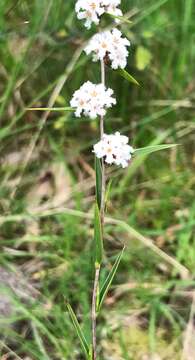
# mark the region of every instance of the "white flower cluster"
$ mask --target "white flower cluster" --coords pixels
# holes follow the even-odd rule
[[[122,11],[118,8],[119,4],[120,6],[121,0],[78,0],[75,6],[75,10],[77,14],[78,19],[85,19],[85,25],[88,29],[90,28],[92,23],[99,24],[100,18],[101,15],[105,13],[109,13],[116,16],[122,16]]]
[[[83,114],[89,117],[94,120],[97,116],[103,117],[105,114],[107,109],[116,104],[116,100],[113,96],[113,89],[107,89],[103,83],[97,84],[87,81],[74,93],[70,103],[71,107],[75,108],[75,113],[76,117],[80,117]],[[128,39],[122,36],[122,33],[117,29],[113,29],[110,31],[104,31],[93,36],[84,50],[88,56],[92,52],[93,61],[103,60],[108,57],[113,69],[125,68],[127,64],[128,50],[130,43]],[[93,146],[93,151],[97,158],[103,159],[108,164],[113,164],[122,166],[123,168],[127,167],[134,151],[132,147],[128,144],[129,140],[126,136],[120,134],[120,132],[116,132],[115,134],[104,134],[99,142]],[[108,13],[118,17],[122,16],[122,12],[119,8],[121,0],[76,0],[75,10],[78,18],[85,20],[85,25],[89,30],[92,24],[92,23],[99,24],[101,15]]]
[[[113,69],[121,68],[125,68],[127,64],[128,51],[127,47],[131,45],[128,39],[122,37],[122,33],[117,29],[113,29],[112,31],[107,31],[100,33],[94,35],[89,42],[85,49],[86,54],[88,55],[93,52],[93,61],[103,60],[106,55],[108,56],[112,64]]]
[[[134,151],[133,149],[128,143],[129,140],[127,136],[120,135],[120,134],[121,133],[117,132],[115,134],[111,134],[111,135],[104,134],[104,135],[101,141],[94,145],[94,147],[93,151],[98,158],[104,158],[106,163],[111,164],[120,165],[124,168],[128,166],[129,161],[131,158]]]
[[[106,109],[112,107],[113,104],[116,104],[116,100],[112,97],[113,93],[113,89],[108,89],[102,84],[94,84],[89,81],[87,81],[73,94],[73,98],[70,102],[71,107],[76,108],[76,112],[75,113],[76,117],[80,117],[83,112],[85,116],[89,116],[91,119],[95,119],[98,115],[103,117],[106,113]]]

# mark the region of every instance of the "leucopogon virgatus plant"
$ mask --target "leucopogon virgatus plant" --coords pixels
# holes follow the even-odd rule
[[[129,144],[129,140],[127,136],[123,135],[118,131],[112,134],[105,134],[104,121],[107,110],[116,104],[116,100],[114,96],[114,91],[106,86],[106,65],[109,64],[113,70],[120,70],[120,73],[125,79],[137,84],[137,82],[125,69],[129,52],[130,42],[117,28],[123,20],[123,14],[120,8],[121,0],[78,0],[75,5],[75,9],[78,19],[85,20],[84,24],[87,29],[90,29],[92,25],[99,25],[102,16],[105,12],[115,19],[113,27],[110,30],[100,31],[93,35],[84,49],[85,54],[92,56],[92,60],[96,62],[99,61],[101,70],[101,82],[97,85],[89,81],[85,82],[79,89],[75,91],[70,102],[71,107],[74,108],[74,113],[76,117],[87,116],[92,119],[99,119],[100,127],[100,139],[93,147],[92,151],[95,155],[96,185],[96,196],[94,226],[94,245],[95,249],[94,272],[94,282],[92,295],[91,318],[91,343],[88,344],[77,318],[70,304],[67,304],[67,306],[71,319],[82,346],[86,359],[90,360],[94,360],[98,359],[97,348],[97,338],[96,331],[97,319],[103,302],[118,268],[123,254],[123,249],[117,258],[108,276],[102,286],[100,281],[101,269],[103,264],[104,250],[103,242],[104,232],[104,222],[106,186],[106,178],[105,174],[106,166],[113,165],[120,166],[124,168],[131,166],[132,157],[136,155],[148,153],[173,146],[169,145],[149,146],[145,148],[135,150]],[[128,20],[124,18],[125,23]]]
[[[130,166],[132,161],[138,156],[145,156],[155,151],[162,150],[176,145],[174,144],[153,145],[138,149],[134,149],[129,143],[128,136],[122,135],[119,130],[112,134],[106,134],[104,120],[108,109],[116,105],[117,102],[113,90],[106,86],[106,66],[110,66],[113,70],[118,72],[125,79],[135,84],[139,84],[125,69],[129,52],[130,42],[121,32],[118,28],[122,23],[130,23],[126,17],[124,17],[120,8],[121,0],[78,0],[75,5],[75,9],[78,19],[84,20],[84,24],[87,29],[99,25],[103,14],[109,15],[113,22],[113,26],[108,29],[103,29],[92,36],[88,43],[84,48],[85,53],[92,56],[92,60],[100,63],[101,75],[101,83],[95,84],[88,80],[79,89],[75,91],[70,102],[70,107],[64,108],[32,108],[28,110],[61,111],[74,111],[75,117],[87,116],[91,119],[99,119],[100,135],[99,141],[93,147],[91,151],[95,154],[96,189],[96,193],[94,223],[94,246],[95,250],[94,263],[94,279],[92,295],[91,316],[91,339],[90,344],[86,339],[75,313],[69,303],[67,303],[67,308],[74,327],[79,339],[86,359],[89,360],[94,360],[98,359],[97,348],[97,337],[96,332],[97,326],[97,319],[102,305],[114,278],[123,255],[124,247],[117,257],[113,266],[103,284],[101,284],[101,270],[103,266],[104,252],[103,240],[104,236],[105,210],[105,204],[107,195],[106,188],[106,167],[112,165],[119,166],[123,168]]]
[[[129,139],[118,131],[113,134],[106,134],[104,128],[104,118],[108,109],[117,104],[113,90],[106,87],[106,73],[105,69],[106,59],[109,59],[112,69],[123,69],[127,66],[128,48],[131,44],[116,27],[110,30],[99,32],[90,39],[84,50],[87,55],[92,55],[93,61],[99,61],[101,69],[101,83],[95,84],[89,81],[85,82],[74,94],[70,102],[70,106],[75,109],[75,116],[79,117],[83,115],[93,119],[100,118],[100,140],[94,145],[92,150],[95,155],[96,173],[96,194],[95,217],[94,223],[95,229],[95,245],[96,250],[94,267],[95,271],[92,299],[91,319],[92,323],[92,338],[91,345],[88,345],[83,333],[71,306],[68,303],[68,308],[71,318],[80,340],[87,359],[97,360],[97,347],[96,324],[100,308],[114,276],[119,264],[122,252],[118,257],[111,272],[102,287],[100,287],[100,273],[102,265],[103,255],[104,217],[105,207],[105,196],[106,188],[105,165],[109,165],[113,164],[125,168],[129,165],[134,152],[133,147],[129,145]],[[94,22],[95,25],[99,24],[101,16],[105,13],[116,15],[118,20],[118,16],[122,16],[122,12],[119,7],[121,0],[77,0],[75,7],[77,18],[85,20],[85,26],[89,29]]]

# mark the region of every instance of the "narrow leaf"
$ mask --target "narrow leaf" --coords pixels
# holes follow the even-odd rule
[[[130,180],[134,175],[138,168],[142,165],[149,155],[150,154],[140,154],[140,156],[136,156],[134,160],[128,168],[126,176],[122,178],[117,189],[119,193],[122,193],[128,185]],[[156,146],[162,144],[163,140],[164,142],[170,134],[171,132],[170,130],[166,130],[166,131],[160,133],[150,142],[149,146]]]
[[[111,270],[102,287],[100,290],[99,301],[98,311],[100,311],[100,309],[107,294],[117,270],[122,258],[125,247],[124,247],[120,254],[118,256]]]
[[[96,156],[95,159],[95,164],[96,180],[96,199],[99,209],[101,208],[101,201],[102,185],[102,170],[101,163],[100,158],[99,160]]]
[[[172,148],[178,145],[179,144],[163,144],[161,145],[149,146],[137,149],[134,151],[134,155],[138,156],[140,155],[144,155],[148,154],[162,150],[163,150],[167,149]]]
[[[37,108],[32,107],[34,108],[28,108],[25,110],[32,111],[56,111],[54,112],[59,111],[73,111],[76,109],[69,107],[60,107],[46,108],[42,107],[44,108],[37,107]]]
[[[91,360],[92,360],[93,356],[92,345],[90,345],[89,354],[89,355],[88,359]]]
[[[97,203],[96,202],[95,209],[95,227],[94,231],[95,245],[96,252],[95,256],[95,260],[96,264],[100,265],[102,263],[103,253],[103,246],[102,229],[100,214],[100,211]]]
[[[132,21],[131,21],[125,17],[124,16],[120,16],[114,15],[110,13],[106,13],[112,18],[115,19],[120,20],[120,22],[131,24],[132,24]]]
[[[118,74],[128,81],[135,84],[139,86],[140,85],[137,80],[124,69],[119,69],[117,70],[116,70]]]
[[[79,339],[84,352],[86,356],[86,359],[89,359],[89,355],[90,349],[86,339],[81,329],[80,325],[74,312],[70,304],[67,304],[67,308],[71,319],[75,330]]]

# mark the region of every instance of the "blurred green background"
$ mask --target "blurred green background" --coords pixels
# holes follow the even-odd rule
[[[76,18],[74,10],[74,0],[0,0],[0,138],[1,159],[0,178],[0,247],[1,292],[0,309],[0,353],[2,359],[79,359],[83,359],[79,344],[66,311],[65,299],[71,303],[83,327],[86,337],[90,337],[90,305],[93,280],[92,263],[93,237],[93,223],[88,215],[93,211],[94,197],[94,159],[90,149],[99,137],[98,122],[84,118],[75,119],[73,113],[28,111],[28,107],[67,107],[73,92],[86,80],[98,82],[100,78],[99,66],[79,51],[80,47],[94,31],[88,32]],[[106,73],[107,83],[114,91],[118,100],[116,107],[109,111],[106,120],[106,132],[119,130],[130,137],[132,145],[138,148],[154,144],[177,143],[178,147],[137,158],[126,171],[111,167],[108,176],[113,178],[107,209],[107,216],[124,222],[113,225],[106,224],[105,245],[107,253],[102,279],[106,276],[123,244],[126,243],[126,250],[118,272],[103,309],[98,328],[99,355],[101,360],[156,360],[181,359],[181,353],[188,360],[195,359],[195,350],[191,341],[186,341],[185,330],[188,324],[194,286],[195,256],[194,244],[195,206],[194,196],[195,182],[194,168],[195,96],[194,66],[195,60],[195,0],[122,0],[122,9],[133,21],[132,25],[125,23],[120,27],[131,43],[128,70],[140,83],[138,87],[121,78],[109,68]]]

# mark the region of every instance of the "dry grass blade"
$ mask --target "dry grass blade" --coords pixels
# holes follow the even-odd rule
[[[9,355],[13,356],[14,359],[19,360],[24,360],[16,354],[13,350],[11,350],[9,346],[4,343],[4,342],[0,340],[0,344],[2,348],[4,348],[8,351]]]
[[[183,348],[182,360],[194,360],[195,356],[195,328],[194,324],[195,308],[195,292],[194,290],[193,295],[192,305],[191,307],[190,316],[185,333],[184,339]]]
[[[140,233],[133,228],[124,221],[108,217],[105,217],[105,223],[114,225],[118,226],[125,231],[132,237],[132,236],[136,239],[140,241],[142,244],[150,249],[165,261],[176,269],[180,275],[182,279],[189,279],[190,275],[189,270],[173,257],[169,255],[158,247],[154,243],[151,239],[145,237]],[[29,219],[34,218],[43,218],[53,216],[61,213],[90,220],[94,218],[92,213],[85,213],[81,211],[63,207],[48,209],[40,213],[38,212],[34,212],[27,214],[15,215],[5,216],[0,217],[0,225],[7,222],[18,222]]]
[[[182,279],[188,279],[190,274],[188,269],[177,261],[175,258],[169,255],[158,247],[154,243],[151,239],[145,237],[133,228],[123,221],[110,218],[107,219],[108,222],[119,226],[129,233],[130,235],[134,237],[159,256],[164,260],[171,265],[179,272]]]

